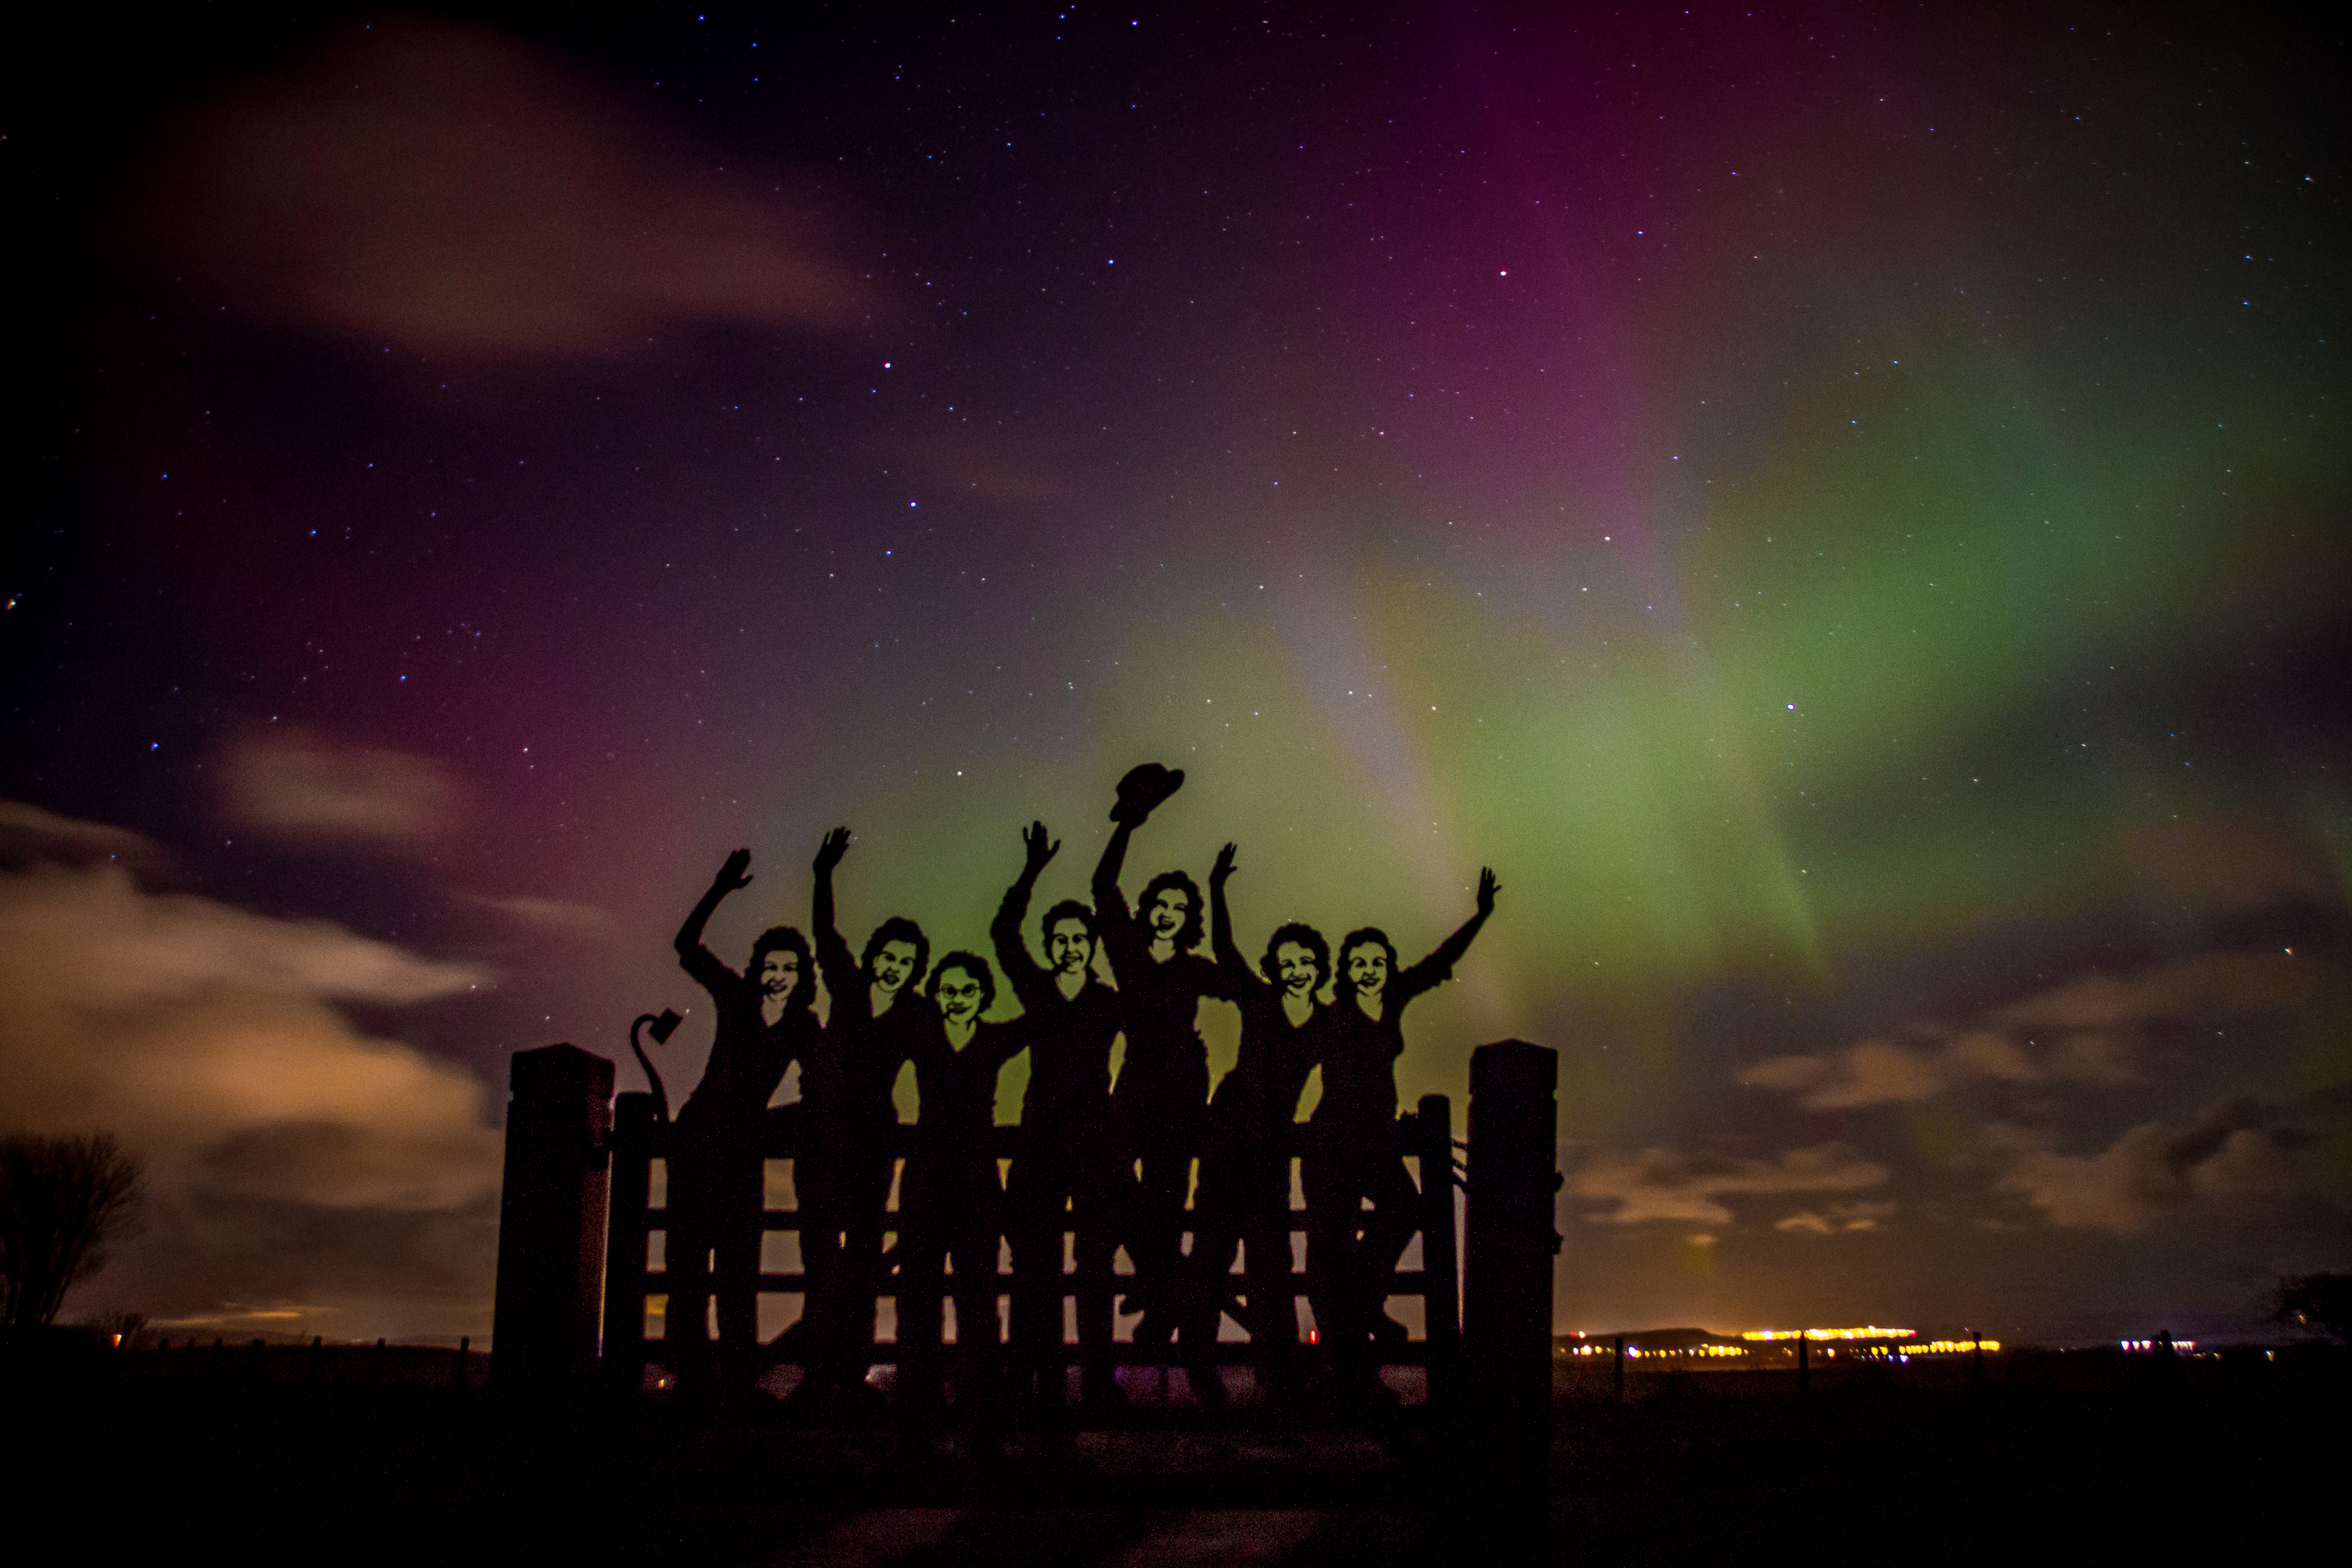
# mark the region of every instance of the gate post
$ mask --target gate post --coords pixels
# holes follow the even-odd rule
[[[1421,1173],[1423,1252],[1427,1396],[1433,1415],[1441,1425],[1452,1420],[1459,1406],[1460,1307],[1451,1112],[1448,1097],[1432,1094],[1420,1099],[1415,1142]]]
[[[1461,1422],[1466,1525],[1475,1561],[1515,1563],[1541,1562],[1547,1549],[1551,1405],[1551,1340],[1558,1060],[1555,1050],[1516,1040],[1479,1047],[1472,1055],[1463,1333],[1464,1395]]]
[[[542,1388],[586,1377],[595,1366],[608,1185],[604,1139],[611,1123],[614,1064],[567,1044],[514,1053],[511,1059],[494,1306],[492,1377],[502,1388]]]
[[[603,1372],[614,1390],[633,1394],[641,1390],[646,1364],[646,1289],[649,1259],[648,1227],[653,1131],[662,1124],[654,1095],[635,1090],[616,1096],[612,1138],[611,1205],[604,1281]]]

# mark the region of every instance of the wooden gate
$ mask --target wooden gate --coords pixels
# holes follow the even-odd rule
[[[669,1154],[674,1125],[657,1120],[650,1094],[618,1095],[610,1138],[610,1215],[604,1270],[603,1361],[605,1375],[622,1389],[645,1386],[648,1366],[660,1366],[665,1339],[704,1328],[667,1321],[667,1270],[656,1261],[656,1236],[665,1236],[665,1212],[653,1199],[667,1184],[656,1181],[656,1164]],[[1379,1284],[1383,1299],[1418,1300],[1425,1331],[1418,1338],[1382,1341],[1372,1348],[1377,1363],[1425,1367],[1433,1405],[1450,1395],[1458,1367],[1460,1322],[1450,1104],[1444,1096],[1429,1096],[1394,1124],[1394,1155],[1413,1173],[1419,1195],[1420,1267],[1393,1268]],[[793,1167],[803,1140],[803,1122],[788,1110],[770,1116],[760,1150],[764,1160]],[[936,1300],[952,1283],[944,1274],[909,1279],[894,1265],[895,1252],[886,1258],[877,1292],[887,1299]],[[1179,1346],[1118,1342],[1109,1346],[1108,1359],[1118,1365],[1172,1365],[1201,1361]],[[803,1269],[762,1268],[756,1286],[761,1295],[806,1297],[810,1283]],[[1307,1247],[1306,1268],[1296,1266],[1299,1247],[1294,1239],[1288,1262],[1290,1300],[1322,1289],[1321,1263]],[[1088,1279],[1066,1263],[1055,1284],[1066,1298],[1092,1286],[1116,1292],[1134,1287],[1132,1274]],[[1213,1364],[1257,1366],[1268,1359],[1267,1346],[1222,1340],[1206,1360]],[[1285,1163],[1313,1158],[1316,1130],[1307,1123],[1286,1128]],[[763,1214],[763,1233],[797,1237],[803,1220],[796,1207],[775,1207]],[[1300,1195],[1307,1184],[1293,1181],[1288,1229],[1293,1238],[1309,1231],[1315,1216]],[[1001,1162],[1020,1160],[1023,1129],[992,1128],[992,1152]],[[872,1334],[866,1348],[868,1364],[897,1364],[898,1343]],[[919,1129],[901,1126],[887,1154],[901,1160],[909,1152]],[[995,1294],[1001,1301],[1017,1289],[1016,1265],[999,1267]],[[1073,1342],[1063,1345],[1066,1366],[1078,1366],[1094,1351]],[[768,1362],[791,1362],[793,1352],[770,1350]],[[892,1235],[896,1208],[883,1217],[886,1240]],[[662,1334],[647,1333],[652,1320],[661,1320]],[[789,1175],[782,1184],[788,1194],[799,1187]],[[1244,1275],[1234,1273],[1235,1289],[1247,1291]],[[1321,1346],[1293,1352],[1311,1358]]]

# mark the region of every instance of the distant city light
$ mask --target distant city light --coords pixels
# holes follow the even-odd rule
[[[1914,1357],[1998,1353],[2002,1342],[1992,1339],[1937,1339],[1918,1343],[1916,1330],[1864,1326],[1856,1328],[1747,1331],[1741,1337],[1751,1344],[1705,1342],[1643,1347],[1637,1335],[1597,1340],[1580,1331],[1561,1334],[1554,1353],[1564,1358],[1614,1357],[1621,1343],[1628,1360],[1715,1360],[1752,1358],[1768,1347],[1792,1357],[1800,1339],[1843,1342],[1846,1356],[1907,1362]],[[2154,1342],[2125,1342],[2126,1349],[2148,1349]],[[1823,1348],[1822,1355],[1835,1359],[1841,1352],[1837,1348]],[[1679,1342],[1685,1331],[1670,1336]],[[1906,1345],[1886,1342],[1915,1341]],[[2189,1342],[2177,1342],[2185,1350]]]
[[[2127,1353],[2150,1353],[2161,1349],[2159,1342],[2152,1339],[2129,1340],[2126,1339],[2119,1342],[2121,1349]],[[2195,1342],[2185,1339],[2176,1339],[2169,1342],[2171,1350],[2181,1352],[2189,1352],[2195,1350]]]

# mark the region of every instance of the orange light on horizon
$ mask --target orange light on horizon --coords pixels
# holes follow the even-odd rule
[[[1905,1339],[1916,1337],[1916,1330],[1870,1326],[1845,1328],[1809,1328],[1799,1330],[1759,1330],[1743,1331],[1742,1338],[1749,1341],[1769,1342],[1794,1340],[1800,1338],[1814,1341],[1847,1341],[1885,1339]]]

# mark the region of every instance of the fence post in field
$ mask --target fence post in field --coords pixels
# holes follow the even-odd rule
[[[1496,1563],[1541,1562],[1547,1548],[1551,1400],[1552,1306],[1558,1061],[1556,1051],[1517,1040],[1479,1047],[1472,1055],[1463,1315],[1463,1403],[1460,1425],[1466,1526],[1471,1560]]]
[[[613,1062],[564,1043],[512,1056],[495,1297],[493,1378],[504,1388],[543,1388],[589,1376],[596,1362],[609,1180],[605,1158],[614,1074]]]

